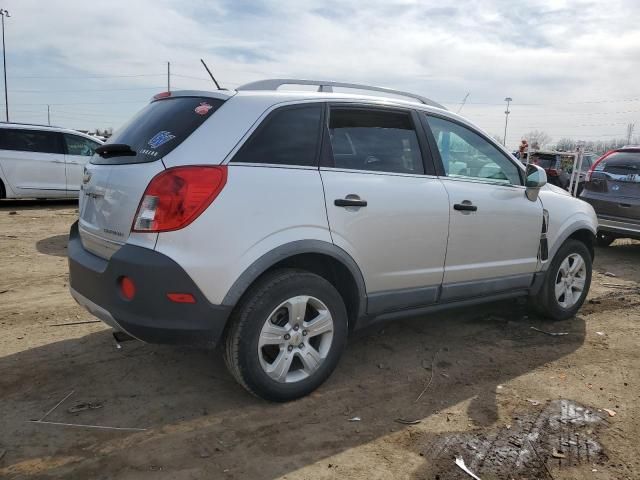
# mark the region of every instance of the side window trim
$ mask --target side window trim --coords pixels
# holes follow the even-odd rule
[[[430,112],[422,112],[422,116],[421,114],[423,126],[427,132],[427,135],[431,149],[434,153],[434,159],[437,158],[436,165],[439,172],[438,176],[446,177],[446,173],[440,152],[437,147],[437,143],[432,131],[428,123],[428,117],[438,118],[455,124],[470,131],[485,140],[491,145],[507,160],[514,165],[519,176],[520,181],[520,185],[509,185],[513,187],[524,186],[524,172],[518,164],[518,162],[508,156],[498,147],[494,141],[481,132],[471,128],[463,123],[444,115],[440,115]],[[484,182],[479,179],[474,180],[470,178],[469,181],[479,181],[482,183],[488,183],[493,185],[496,183],[490,182]]]
[[[331,109],[377,110],[378,111],[408,114],[414,131],[416,135],[423,165],[424,173],[414,174],[410,174],[398,172],[392,172],[361,170],[341,169],[340,170],[364,173],[396,175],[406,175],[413,176],[417,175],[426,176],[437,176],[436,169],[431,147],[425,135],[424,127],[421,123],[419,113],[411,108],[404,108],[397,106],[386,106],[369,103],[347,102],[326,102],[325,117],[323,121],[323,135],[321,142],[320,167],[329,168],[336,168],[333,155],[333,151],[329,135],[329,126]]]
[[[326,102],[301,102],[291,104],[277,105],[270,109],[263,117],[256,120],[259,124],[231,151],[227,161],[225,159],[225,164],[237,166],[249,166],[256,165],[277,168],[317,169],[318,169],[321,155],[324,128],[324,124],[326,116]],[[320,126],[317,133],[315,159],[315,165],[278,164],[261,162],[240,162],[234,163],[234,159],[243,149],[248,147],[251,141],[261,133],[267,126],[269,122],[274,116],[283,111],[303,108],[312,106],[321,106]]]

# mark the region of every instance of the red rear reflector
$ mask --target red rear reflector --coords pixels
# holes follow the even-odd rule
[[[183,228],[192,222],[209,206],[222,190],[226,183],[227,177],[227,166],[188,166],[168,169],[162,172],[152,179],[144,193],[132,225],[132,231],[141,232],[163,232],[177,230]]]
[[[171,96],[171,92],[167,91],[156,94],[156,95],[153,96],[153,99],[156,100],[169,97]]]
[[[186,293],[167,293],[167,296],[170,301],[177,303],[196,303],[196,299],[195,298],[192,294]]]
[[[133,280],[128,277],[121,277],[119,281],[120,292],[125,299],[130,300],[134,298],[136,292],[136,288]]]

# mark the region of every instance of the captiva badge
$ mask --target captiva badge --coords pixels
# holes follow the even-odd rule
[[[211,105],[206,102],[202,102],[199,106],[196,107],[194,111],[196,113],[200,115],[206,115],[212,107],[212,105]]]
[[[155,135],[148,141],[148,145],[153,149],[155,149],[166,143],[176,137],[168,131],[160,131]]]

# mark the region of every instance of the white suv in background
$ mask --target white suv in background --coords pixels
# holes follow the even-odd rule
[[[78,198],[84,167],[96,149],[102,142],[95,138],[70,129],[26,124],[0,123],[0,198]]]
[[[546,183],[545,171],[531,164],[527,169],[485,133],[461,117],[418,95],[359,85],[295,80],[269,80],[246,85],[235,91],[185,91],[160,94],[105,145],[97,149],[85,172],[80,201],[80,219],[70,230],[69,257],[71,295],[82,305],[114,328],[143,341],[208,346],[223,345],[228,368],[247,390],[266,399],[284,401],[303,396],[319,386],[332,372],[346,344],[348,332],[378,322],[453,307],[524,296],[549,318],[566,319],[577,313],[589,290],[597,220],[591,206]],[[394,98],[333,92],[339,86],[395,94]],[[319,92],[277,90],[285,84],[317,85]]]

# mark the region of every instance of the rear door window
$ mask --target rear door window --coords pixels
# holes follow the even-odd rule
[[[26,129],[0,129],[0,149],[7,150],[42,153],[59,154],[63,153],[61,134],[57,132]]]
[[[144,108],[110,138],[106,144],[127,144],[136,154],[129,156],[110,156],[106,158],[96,155],[90,161],[95,164],[125,164],[151,162],[159,159],[167,155],[185,140],[215,112],[224,102],[219,99],[200,97],[170,97],[153,101]]]
[[[414,174],[424,174],[424,166],[416,132],[409,112],[395,111],[387,111],[379,109],[332,107],[330,112],[329,131],[333,157],[333,167],[338,168],[369,171]]]
[[[232,163],[252,163],[278,165],[305,166],[318,166],[318,149],[323,105],[318,104],[289,107],[284,107],[273,112],[268,116],[234,157]]]
[[[66,151],[68,155],[86,156],[92,156],[95,150],[100,144],[83,137],[77,135],[67,134],[65,132],[64,137],[66,147]]]

